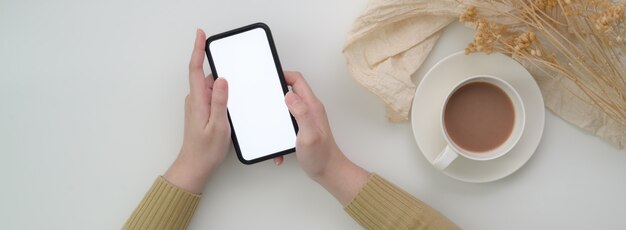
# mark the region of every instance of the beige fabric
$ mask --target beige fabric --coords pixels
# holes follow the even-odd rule
[[[441,29],[457,19],[459,15],[466,7],[458,0],[370,0],[365,13],[356,19],[343,51],[349,71],[354,79],[383,100],[387,107],[387,115],[390,121],[396,122],[407,121],[415,91],[416,85],[411,79],[411,75],[419,68],[439,38]],[[590,106],[571,93],[576,91],[567,90],[565,84],[559,83],[561,78],[545,76],[543,72],[533,68],[528,68],[537,81],[544,97],[546,107],[562,118],[604,139],[622,150],[626,149],[626,127],[621,126],[602,112]],[[480,0],[476,0],[472,3],[480,3]]]
[[[393,121],[403,121],[407,120],[411,102],[415,92],[416,86],[411,80],[411,75],[417,70],[433,47],[439,36],[439,31],[456,19],[458,13],[445,10],[454,8],[459,4],[452,0],[435,1],[427,0],[396,0],[392,1],[380,0],[374,0],[369,2],[366,12],[356,20],[347,42],[344,52],[349,70],[354,78],[366,88],[382,99],[389,108],[388,117]],[[442,9],[442,11],[432,11],[428,9]]]

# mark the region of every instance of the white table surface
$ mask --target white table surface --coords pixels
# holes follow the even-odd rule
[[[348,157],[368,170],[378,173],[439,210],[465,229],[626,229],[626,154],[599,139],[572,126],[548,112],[542,141],[533,157],[521,170],[502,180],[485,184],[470,184],[454,180],[436,171],[420,153],[413,138],[410,123],[393,124],[386,120],[382,102],[350,78],[341,50],[353,20],[365,9],[366,1],[346,0],[291,1],[287,0],[259,1],[248,0],[212,1],[4,1],[0,2],[0,229],[116,229],[122,225],[157,176],[164,172],[176,156],[181,143],[183,122],[183,99],[187,92],[187,66],[196,26],[211,34],[258,21],[266,22],[272,29],[284,69],[300,70],[326,106],[336,140]],[[325,190],[307,178],[299,168],[293,155],[288,156],[284,165],[276,168],[271,161],[249,166],[241,165],[232,152],[217,173],[210,179],[190,229],[356,229],[360,228]],[[438,60],[463,48],[471,38],[472,30],[454,24],[445,34],[416,76],[420,76]]]

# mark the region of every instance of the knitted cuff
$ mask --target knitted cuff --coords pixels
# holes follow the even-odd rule
[[[162,177],[158,177],[150,189],[146,194],[141,202],[128,220],[122,229],[186,229],[195,211],[200,199],[200,195],[193,194],[183,190],[169,183]]]
[[[444,216],[426,204],[420,201],[401,189],[392,184],[376,174],[372,174],[369,178],[367,183],[356,196],[344,209],[350,216],[366,229],[458,229],[458,227]]]

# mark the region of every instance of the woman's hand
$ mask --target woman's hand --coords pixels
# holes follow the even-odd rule
[[[292,85],[292,90],[285,95],[285,102],[298,123],[299,131],[297,135],[296,150],[297,160],[304,171],[314,180],[319,183],[324,187],[344,205],[347,205],[366,183],[369,175],[369,173],[347,159],[336,144],[330,128],[325,109],[323,105],[315,95],[301,74],[297,72],[285,72],[285,79],[288,85]],[[274,160],[278,164],[282,163],[282,156]]]
[[[230,136],[231,132],[227,116],[228,85],[226,80],[220,78],[214,81],[211,75],[205,76],[203,68],[206,34],[198,28],[196,35],[196,39],[189,66],[189,74],[190,92],[185,99],[185,119],[183,144],[177,159],[164,174],[164,178],[169,182],[192,193],[201,193],[210,174],[222,163],[230,146]]]

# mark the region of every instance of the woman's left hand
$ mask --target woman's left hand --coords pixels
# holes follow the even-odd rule
[[[206,35],[202,30],[197,29],[195,43],[189,66],[189,76],[190,92],[185,99],[185,120],[183,145],[177,159],[165,173],[164,178],[169,182],[183,189],[193,193],[200,194],[204,187],[210,174],[222,163],[229,149],[231,141],[230,137],[231,132],[227,114],[228,85],[226,80],[221,78],[214,81],[211,75],[206,76],[203,69]]]

